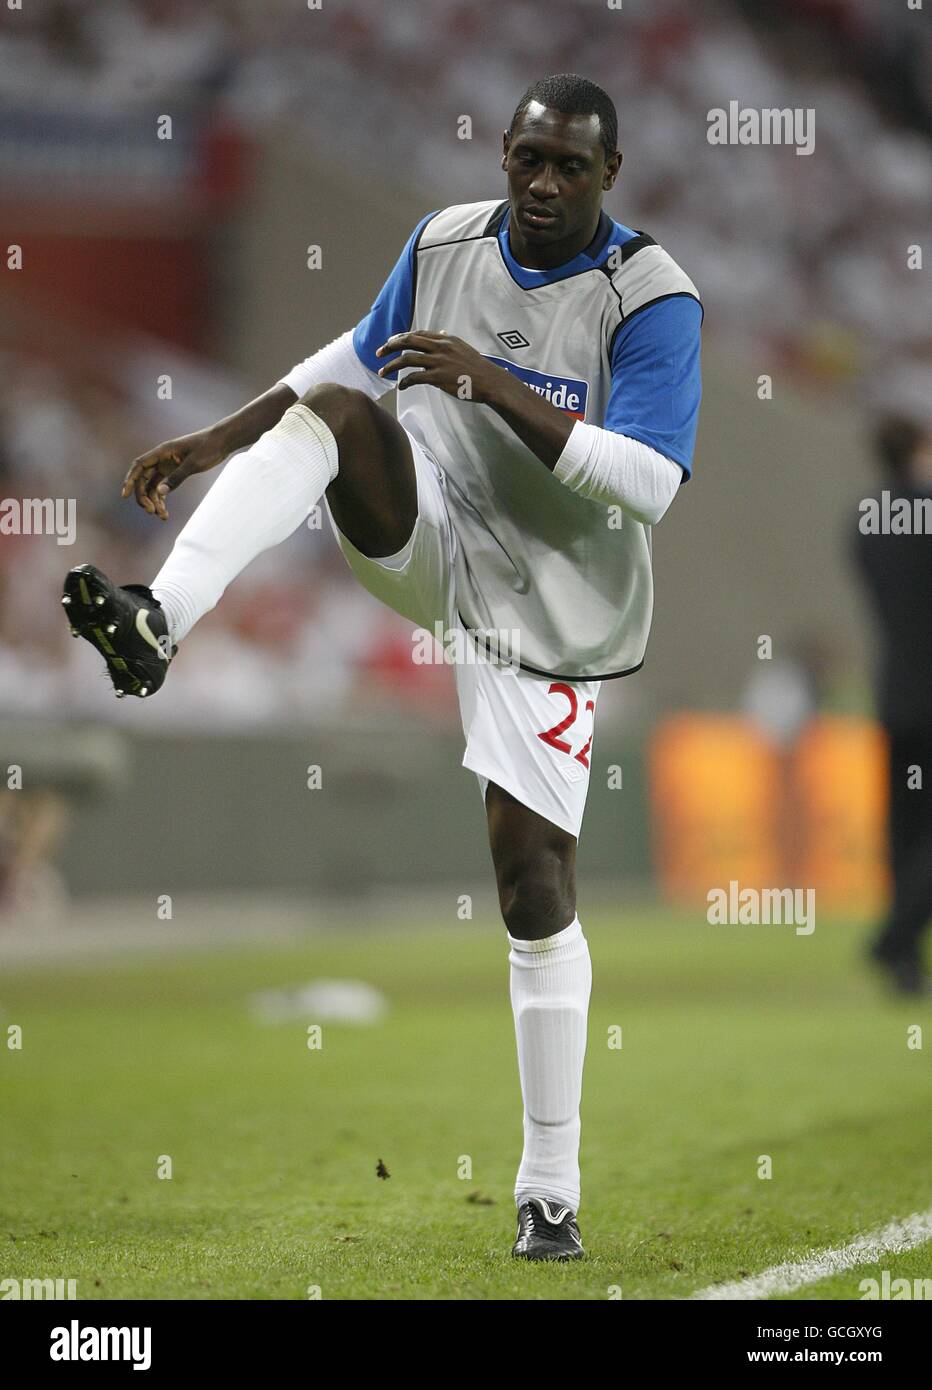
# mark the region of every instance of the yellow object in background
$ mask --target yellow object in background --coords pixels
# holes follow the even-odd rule
[[[651,738],[648,755],[656,865],[663,894],[674,902],[705,906],[710,888],[726,888],[732,879],[743,887],[764,888],[781,882],[778,824],[782,782],[780,752],[749,720],[729,715],[683,714],[661,723]]]
[[[793,753],[791,793],[798,810],[800,829],[792,871],[799,884],[815,889],[818,903],[825,908],[875,913],[883,904],[889,892],[886,832],[888,804],[888,748],[882,728],[872,720],[823,716],[811,722],[799,737]]]
[[[789,752],[784,752],[750,721],[729,715],[681,714],[658,725],[649,744],[648,761],[656,869],[662,893],[669,901],[695,906],[705,905],[710,889],[726,889],[735,880],[741,889],[789,888],[814,889],[819,909],[869,914],[878,912],[890,889],[886,860],[887,748],[882,728],[869,719],[826,716],[810,720]]]

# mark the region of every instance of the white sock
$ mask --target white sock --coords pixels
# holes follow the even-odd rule
[[[578,1211],[580,1197],[579,1148],[580,1132],[580,1106],[591,980],[591,957],[577,916],[560,932],[543,940],[526,941],[507,936],[510,944],[511,991],[524,1110],[524,1150],[516,1181],[515,1196],[518,1205],[532,1197],[556,1198]]]
[[[177,537],[176,544],[150,587],[164,609],[172,639],[179,643],[197,621],[215,606],[229,583],[259,554],[285,540],[305,521],[337,474],[339,464],[337,442],[325,421],[306,406],[295,403],[272,429],[263,434],[250,448],[229,461]]]

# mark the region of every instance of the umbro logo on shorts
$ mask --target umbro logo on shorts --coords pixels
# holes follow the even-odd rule
[[[576,419],[585,420],[589,383],[585,381],[537,371],[486,353],[486,360],[506,369],[558,409]]]

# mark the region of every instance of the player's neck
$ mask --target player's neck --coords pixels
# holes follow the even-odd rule
[[[525,240],[513,217],[509,217],[506,233],[512,257],[522,269],[544,271],[556,269],[570,262],[590,245],[597,233],[601,216],[601,208],[592,227],[565,239],[540,247],[532,247]]]

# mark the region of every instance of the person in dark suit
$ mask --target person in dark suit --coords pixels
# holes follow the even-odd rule
[[[863,500],[855,543],[856,562],[872,603],[879,643],[876,679],[876,707],[889,741],[889,848],[893,893],[888,916],[870,943],[869,954],[897,991],[906,994],[929,993],[929,982],[923,971],[922,934],[932,915],[932,432],[910,418],[888,416],[880,420],[875,432],[875,448],[884,478],[881,494]]]

